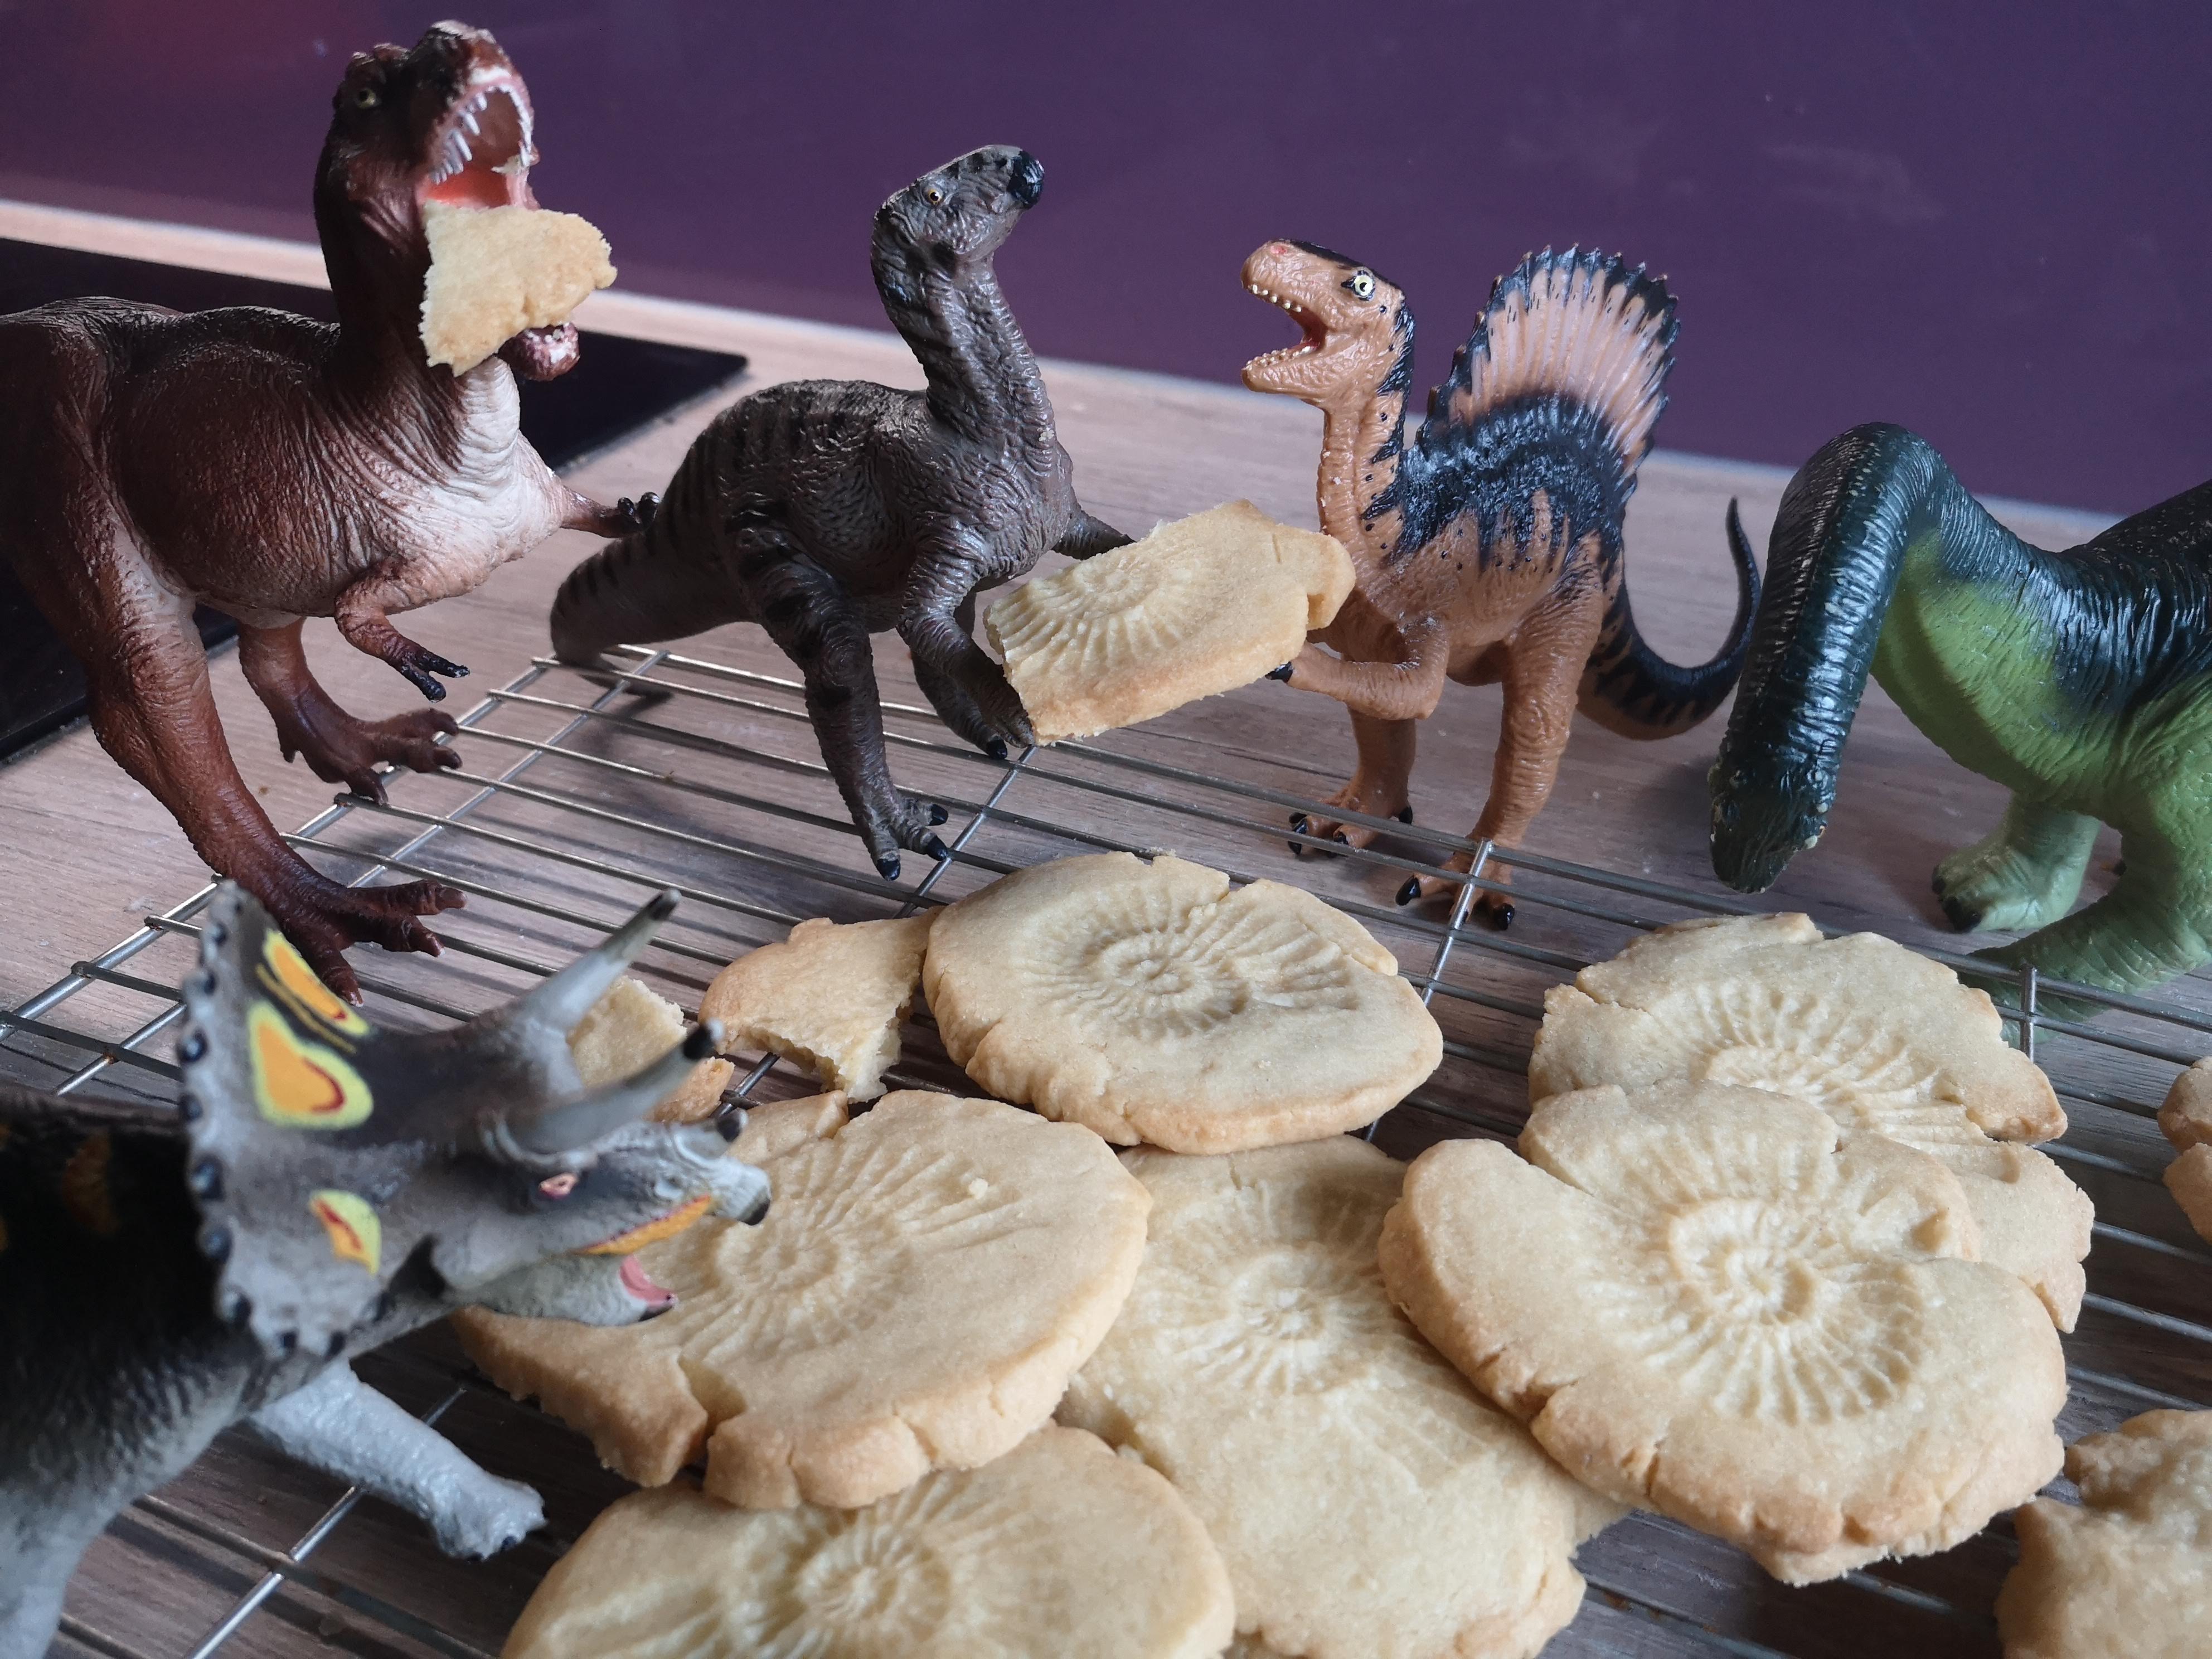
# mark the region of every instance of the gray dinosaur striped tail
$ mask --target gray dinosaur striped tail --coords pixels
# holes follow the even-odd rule
[[[721,543],[714,532],[714,460],[723,443],[720,420],[691,447],[647,528],[608,543],[571,570],[557,593],[549,618],[554,654],[562,662],[581,666],[606,667],[604,653],[617,644],[659,642],[696,635],[742,615],[735,589],[714,567],[713,552]]]
[[[1709,661],[1686,668],[1664,660],[1648,647],[1636,627],[1625,579],[1615,586],[1600,641],[1584,672],[1578,690],[1578,711],[1610,731],[1637,740],[1676,736],[1710,717],[1735,687],[1746,659],[1761,592],[1757,558],[1742,528],[1736,502],[1732,499],[1724,520],[1737,581],[1738,602],[1726,642]]]

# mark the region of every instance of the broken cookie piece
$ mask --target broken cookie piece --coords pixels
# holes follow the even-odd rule
[[[1030,582],[991,608],[985,627],[1041,743],[1137,724],[1194,701],[1256,681],[1297,655],[1309,631],[1330,623],[1354,585],[1351,560],[1333,537],[1282,526],[1241,500],[1162,526],[1143,540],[1093,557],[1057,574]]]
[[[933,1469],[974,1468],[1006,1453],[1048,1418],[1072,1376],[1098,1345],[1128,1295],[1145,1247],[1149,1194],[1095,1134],[994,1102],[901,1091],[849,1123],[834,1103],[814,1098],[759,1108],[733,1152],[769,1171],[775,1201],[757,1226],[708,1219],[638,1252],[644,1275],[674,1294],[674,1306],[647,1324],[604,1328],[464,1310],[453,1321],[469,1356],[496,1382],[587,1433],[606,1464],[641,1485],[663,1485],[704,1450],[708,1493],[743,1508],[858,1507],[906,1488]]]
[[[592,1088],[632,1075],[658,1060],[685,1038],[687,1026],[680,1009],[630,975],[617,979],[568,1034],[570,1053],[583,1084]],[[682,1086],[656,1106],[649,1115],[656,1122],[693,1122],[714,1114],[735,1069],[726,1060],[707,1060],[694,1067]]]
[[[607,244],[599,231],[579,216],[523,206],[459,208],[434,199],[422,204],[422,217],[432,260],[424,283],[421,334],[428,362],[450,366],[457,376],[477,366],[520,332],[563,324],[586,296],[616,280]]]
[[[725,1052],[765,1050],[809,1068],[823,1084],[862,1102],[884,1093],[883,1073],[898,1060],[901,1027],[915,999],[933,912],[908,918],[841,924],[818,918],[799,922],[786,940],[754,950],[721,970],[702,1003],[702,1018],[720,1023]]]

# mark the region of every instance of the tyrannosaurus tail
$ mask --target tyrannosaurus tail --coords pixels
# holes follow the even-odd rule
[[[1615,588],[1598,644],[1584,672],[1578,691],[1578,711],[1607,729],[1635,739],[1655,739],[1676,735],[1702,722],[1716,710],[1738,681],[1759,604],[1760,586],[1758,564],[1741,523],[1736,503],[1731,500],[1725,522],[1737,580],[1738,603],[1728,637],[1721,650],[1705,664],[1684,668],[1658,657],[1643,640],[1636,626],[1625,579]]]
[[[1738,890],[1758,892],[1771,885],[1796,853],[1817,842],[1833,803],[1842,745],[1860,703],[1886,616],[1909,550],[1933,537],[1943,552],[1964,554],[1994,541],[2021,546],[1972,499],[1932,446],[1894,424],[1868,424],[1832,439],[1797,471],[1784,492],[1768,549],[1766,595],[1752,629],[1749,653],[1723,744],[1709,775],[1715,873]]]

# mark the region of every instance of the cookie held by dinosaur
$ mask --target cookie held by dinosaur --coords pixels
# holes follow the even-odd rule
[[[870,635],[895,629],[910,650],[919,687],[957,736],[1000,757],[1034,733],[1006,675],[974,639],[975,591],[1026,574],[1047,550],[1085,558],[1129,540],[1082,509],[1035,361],[998,285],[992,258],[1042,191],[1042,167],[1024,149],[992,145],[933,169],[887,200],[874,218],[871,268],[890,319],[921,363],[927,389],[917,392],[858,381],[797,381],[765,388],[723,411],[695,441],[650,523],[580,563],[560,589],[550,620],[555,653],[565,663],[599,665],[609,646],[681,639],[733,621],[757,622],[799,669],[823,757],[879,872],[896,879],[901,848],[941,857],[943,810],[897,790],[887,766]]]
[[[447,1553],[483,1556],[507,1547],[543,1522],[536,1492],[482,1470],[427,1425],[356,1380],[346,1359],[466,1305],[606,1325],[632,1324],[672,1304],[631,1254],[714,1212],[750,1223],[767,1212],[768,1178],[733,1157],[716,1128],[640,1121],[711,1053],[713,1032],[702,1027],[636,1073],[586,1088],[572,1058],[567,1035],[644,947],[677,901],[664,893],[590,952],[523,996],[454,1029],[423,1035],[380,1031],[323,986],[252,900],[227,884],[207,911],[198,968],[184,985],[179,1111],[92,1105],[0,1086],[0,1659],[39,1659],[52,1638],[67,1583],[83,1551],[122,1507],[181,1473],[223,1429],[240,1424],[281,1451],[424,1517]]]
[[[1739,603],[1726,645],[1705,665],[1684,669],[1656,657],[1637,631],[1623,574],[1622,518],[1664,400],[1675,328],[1673,296],[1642,270],[1590,252],[1534,254],[1494,286],[1487,307],[1409,446],[1402,431],[1413,364],[1413,319],[1402,293],[1368,267],[1312,244],[1272,241],[1257,249],[1243,268],[1247,289],[1285,310],[1304,331],[1300,342],[1248,362],[1244,384],[1316,404],[1325,417],[1317,491],[1321,527],[1346,547],[1358,575],[1354,594],[1290,666],[1289,684],[1334,696],[1350,709],[1359,760],[1352,779],[1328,802],[1336,810],[1411,822],[1408,793],[1418,722],[1436,709],[1446,680],[1503,686],[1505,707],[1490,794],[1470,838],[1518,845],[1550,794],[1576,710],[1623,737],[1650,740],[1684,732],[1711,714],[1735,684],[1758,597],[1758,568],[1731,507],[1729,521]],[[1298,834],[1364,847],[1376,830],[1297,815]],[[1399,902],[1457,890],[1439,875],[1408,880]],[[1483,891],[1474,908],[1500,927],[1513,914],[1504,894]],[[1464,873],[1473,860],[1462,851],[1446,867]]]
[[[2002,527],[1970,495],[1933,447],[1902,427],[1872,423],[1841,434],[1801,468],[1785,491],[1769,546],[1769,591],[1754,627],[1742,684],[1710,779],[1713,869],[1738,890],[1761,891],[1820,836],[1835,798],[1841,750],[1870,673],[1918,728],[1954,760],[2014,792],[1998,828],[1936,866],[1933,884],[1955,927],[2033,929],[2018,941],[1979,953],[1996,963],[2128,993],[2160,983],[2212,959],[2212,814],[2203,784],[2212,759],[2212,484],[2200,485],[2063,552],[2034,548]],[[2121,831],[2126,867],[2111,891],[2071,915],[2101,821]]]
[[[445,695],[437,677],[466,672],[398,633],[390,615],[466,592],[562,526],[616,532],[635,520],[567,489],[520,435],[515,374],[549,380],[577,361],[578,335],[567,323],[520,331],[465,374],[428,362],[420,332],[429,256],[422,219],[428,207],[532,210],[532,112],[523,81],[489,34],[451,23],[431,28],[411,50],[387,46],[354,57],[339,87],[314,183],[314,215],[340,321],[334,326],[259,307],[183,314],[110,299],[69,300],[0,319],[0,553],[87,671],[91,723],[104,748],[175,816],[203,860],[259,898],[328,984],[358,994],[341,951],[356,942],[436,951],[422,917],[462,904],[459,890],[434,881],[352,889],[323,877],[288,848],[236,772],[218,720],[191,607],[204,602],[239,619],[240,667],[272,716],[284,754],[303,756],[317,776],[381,799],[379,763],[427,770],[459,763],[439,741],[456,723],[438,710],[365,721],[337,706],[311,676],[300,642],[302,617],[330,616],[354,647],[391,664],[434,702]]]

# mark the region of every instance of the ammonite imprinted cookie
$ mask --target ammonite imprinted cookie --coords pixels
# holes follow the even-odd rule
[[[1164,1479],[1077,1431],[1046,1426],[976,1472],[932,1474],[902,1493],[858,1511],[805,1507],[770,1514],[732,1510],[684,1486],[633,1494],[605,1510],[549,1574],[509,1635],[503,1659],[1033,1659],[1047,1654],[1094,1659],[1213,1659],[1230,1638],[1235,1613],[1226,1573],[1201,1527]]]
[[[1307,1144],[1200,1158],[1140,1149],[1124,1157],[1154,1198],[1144,1267],[1121,1316],[1062,1400],[1059,1419],[1135,1451],[1176,1484],[1224,1555],[1252,1650],[1316,1659],[1483,1659],[1532,1655],[1575,1614],[1583,1586],[1570,1559],[1577,1543],[1620,1512],[1559,1471],[1520,1425],[1485,1402],[1391,1305],[1376,1261],[1382,1221],[1398,1195],[1403,1167],[1364,1142],[1340,1135]]]
[[[2061,1464],[2054,1420],[2067,1395],[2062,1349],[2046,1313],[2017,1276],[1973,1259],[1973,1229],[1956,1176],[1934,1159],[1875,1133],[1843,1134],[1820,1109],[1789,1097],[1711,1084],[1671,1086],[1632,1097],[1612,1087],[1553,1097],[1535,1109],[1520,1141],[1528,1163],[1495,1142],[1445,1141],[1416,1159],[1383,1231],[1379,1260],[1391,1294],[1426,1336],[1490,1397],[1519,1416],[1567,1471],[1614,1500],[1655,1509],[1743,1547],[1785,1583],[1814,1583],[1875,1559],[1944,1550],[2034,1492]]]
[[[686,1036],[686,1025],[679,1008],[630,975],[617,979],[568,1033],[568,1047],[583,1083],[593,1086],[627,1077],[658,1060]],[[708,1059],[695,1066],[683,1085],[649,1115],[656,1121],[688,1123],[714,1114],[734,1071],[728,1060]]]
[[[1147,1142],[1179,1152],[1216,1152],[1316,1138],[1369,1123],[1426,1079],[1442,1059],[1441,1032],[1385,949],[1356,923],[1303,890],[1262,880],[1231,892],[1226,875],[1165,854],[1150,861],[1120,853],[1063,859],[1016,872],[949,906],[935,921],[924,966],[924,988],[948,1054],[993,1094],[1089,1127],[1115,1143]]]
[[[900,1027],[914,1003],[933,915],[927,912],[913,917],[841,925],[819,918],[799,922],[784,941],[763,946],[732,962],[718,975],[702,1002],[701,1018],[721,1024],[725,1051],[767,1050],[811,1068],[823,1083],[861,1101],[883,1093],[881,1076],[898,1058]]]
[[[2034,1289],[2061,1329],[2072,1329],[2081,1305],[2094,1211],[2087,1195],[2047,1157],[2008,1141],[2049,1139],[2064,1133],[2065,1117],[2043,1072],[2003,1041],[2001,1019],[1985,993],[1960,985],[1954,972],[1871,933],[1828,939],[1802,914],[1686,922],[1660,929],[1549,993],[1529,1071],[1531,1098],[1612,1083],[1629,1089],[1700,1079],[1768,1089],[1813,1102],[1847,1129],[1872,1129],[1941,1159],[1960,1176],[1978,1224],[1983,1258],[2016,1273]]]
[[[2007,1659],[2198,1659],[2212,1650],[2212,1413],[2160,1410],[2137,1416],[2111,1432],[2088,1437],[2067,1449],[2066,1471],[2081,1490],[2081,1507],[2038,1498],[2013,1517],[2021,1555],[1998,1595],[1996,1610]]]
[[[1143,1249],[1148,1195],[1096,1136],[997,1103],[896,1092],[849,1124],[817,1099],[759,1109],[734,1151],[769,1170],[773,1206],[757,1228],[707,1221],[640,1252],[640,1266],[678,1297],[676,1307],[647,1324],[611,1329],[468,1311],[455,1322],[469,1354],[494,1380],[588,1433],[607,1465],[642,1485],[664,1484],[704,1448],[708,1492],[745,1508],[863,1504],[910,1485],[932,1468],[973,1468],[1002,1454],[1048,1418],[1073,1370],[1090,1355],[1126,1297]],[[784,1133],[787,1120],[827,1136]]]
[[[564,323],[586,297],[616,280],[606,243],[597,229],[578,216],[526,207],[460,208],[433,200],[422,204],[422,220],[431,259],[424,286],[420,331],[428,362],[450,366],[457,375],[475,367],[520,331]]]
[[[1083,736],[1152,719],[1188,702],[1257,680],[1298,654],[1309,631],[1331,622],[1355,582],[1350,559],[1333,537],[1282,526],[1241,500],[1160,527],[1139,542],[1095,556],[1054,575],[1030,581],[990,608],[985,627],[1041,742]]]

